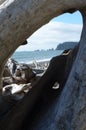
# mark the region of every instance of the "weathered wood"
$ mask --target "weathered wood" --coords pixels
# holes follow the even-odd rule
[[[0,0],[0,5],[4,3],[6,0]]]
[[[81,12],[83,16],[83,24],[84,22],[83,30],[80,42],[80,46],[78,54],[76,59],[69,77],[64,89],[59,99],[59,102],[58,99],[46,114],[45,112],[45,114],[38,123],[37,125],[36,123],[33,129],[36,130],[52,130],[50,129],[59,130],[85,130],[86,128],[86,116],[85,118],[86,112],[86,77],[86,42],[86,36],[85,38],[86,30],[86,10],[83,9]]]
[[[67,0],[59,0],[61,1],[53,0],[42,0],[44,1],[38,0],[8,0],[0,6],[0,66],[2,66],[2,69],[7,60],[19,45],[24,42],[25,39],[27,38],[34,32],[43,25],[45,24],[54,17],[64,13],[64,12],[68,12],[69,9],[73,9],[74,11],[74,7],[77,10],[82,8],[86,5],[86,1],[84,0],[75,0],[77,1],[71,0],[71,2],[70,2]],[[0,76],[0,78],[2,74],[2,70]]]
[[[2,73],[3,71],[3,67],[7,60],[19,45],[28,37],[40,27],[45,24],[51,19],[54,17],[64,13],[65,12],[71,12],[79,9],[83,17],[83,21],[84,25],[83,26],[83,30],[80,42],[80,46],[78,54],[67,82],[67,83],[58,101],[57,99],[51,108],[50,106],[50,110],[40,119],[38,123],[35,124],[33,129],[36,130],[62,130],[85,130],[86,128],[86,98],[86,87],[85,89],[86,83],[86,36],[85,38],[86,30],[86,0],[71,0],[69,3],[69,0],[58,0],[60,1],[54,0],[9,0],[6,4],[2,4],[0,7],[0,71],[0,82],[1,80]],[[25,114],[24,116],[26,116],[28,111],[28,100],[26,100],[26,96],[23,101],[26,101],[24,112],[24,113],[21,114]],[[21,126],[21,119],[15,115],[18,120],[17,124],[19,122]],[[0,128],[0,130],[5,130],[5,128],[3,129],[5,123],[7,119],[3,123],[2,128]],[[11,121],[15,122],[15,118],[13,117]],[[10,129],[7,130],[14,130],[12,129],[13,126],[11,125]],[[33,98],[30,103],[32,106],[33,102]],[[29,98],[32,98],[31,94],[29,94]],[[39,90],[36,94],[37,94],[41,93],[40,92]],[[16,124],[15,123],[15,127],[14,129],[16,128]],[[23,107],[22,105],[22,109],[23,111]],[[17,112],[17,110],[13,112]],[[25,123],[23,119],[23,123]],[[34,92],[35,93],[36,89]]]
[[[2,120],[0,122],[0,126],[1,130],[4,130],[6,127],[6,130],[12,129],[13,130],[22,130],[27,128],[30,129],[30,128],[32,129],[31,125],[35,117],[33,116],[39,117],[38,114],[40,115],[42,109],[43,111],[46,110],[46,106],[48,109],[50,105],[56,97],[57,98],[58,98],[63,88],[68,76],[68,73],[65,77],[65,70],[66,64],[69,59],[70,54],[71,56],[71,60],[70,58],[71,66],[68,65],[69,69],[70,70],[73,63],[73,59],[75,59],[75,55],[74,51],[67,51],[70,52],[66,54],[65,52],[63,53],[59,56],[54,57],[50,62],[50,64],[47,70],[43,76],[39,79],[37,83],[34,84],[31,90],[22,101],[17,104],[16,102],[16,107],[13,107],[12,105],[12,111],[10,111],[7,109],[6,110],[6,114],[4,119],[2,115]],[[55,90],[52,88],[55,82],[58,82],[60,86],[57,90]],[[6,107],[6,108],[9,108],[10,104]],[[3,108],[1,112],[2,114],[3,110]],[[8,111],[10,112],[8,114],[7,111]],[[77,54],[77,50],[76,48],[76,52]],[[28,123],[29,121],[29,125],[28,127]],[[10,98],[9,102],[11,100]],[[5,121],[5,126],[4,124]],[[21,108],[21,112],[20,110]],[[40,110],[40,114],[39,112]],[[23,115],[22,113],[23,111]],[[69,74],[69,71],[68,72]],[[4,105],[5,107],[5,104]],[[5,109],[4,110],[5,112]],[[22,120],[19,120],[20,119]]]

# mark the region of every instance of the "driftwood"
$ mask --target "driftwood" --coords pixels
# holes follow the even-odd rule
[[[51,106],[50,109],[42,118],[38,123],[34,125],[34,129],[41,130],[62,130],[60,129],[69,130],[85,130],[86,128],[86,87],[85,89],[86,83],[86,36],[85,38],[86,32],[86,0],[75,0],[77,1],[71,0],[69,3],[69,0],[58,0],[60,1],[54,0],[21,0],[7,0],[9,1],[0,5],[0,71],[0,88],[2,87],[1,84],[1,80],[3,72],[3,69],[5,64],[8,59],[16,49],[19,46],[40,27],[50,21],[53,17],[58,16],[64,13],[69,12],[71,13],[77,10],[79,10],[82,16],[83,20],[83,28],[81,37],[80,41],[80,45],[77,56],[66,84],[60,97],[59,100],[60,101],[56,100],[51,109]],[[19,109],[15,109],[10,112],[6,118],[0,122],[0,129],[5,130],[10,129],[8,130],[20,128],[22,121],[22,124],[27,124],[26,119],[24,123],[24,120],[27,114],[28,117],[28,112],[32,109],[27,109],[35,104],[31,104],[36,101],[37,98],[34,100],[33,96],[31,91],[30,93],[26,95],[24,99],[20,103],[16,104]],[[39,88],[39,92],[35,90],[35,86],[33,94],[37,93],[36,94],[37,97],[40,93],[40,89]],[[29,99],[28,98],[32,99],[29,106],[27,99]],[[14,114],[14,113],[18,113],[19,114],[12,117],[11,114],[15,115]],[[6,123],[6,127],[5,128],[4,123]],[[20,111],[21,107],[23,109]],[[17,126],[15,125],[18,124]]]
[[[43,76],[38,80],[32,88],[30,92],[19,102],[14,105],[14,108],[13,105],[11,107],[9,112],[9,109],[7,114],[5,114],[5,118],[3,115],[2,118],[2,119],[0,123],[0,129],[2,130],[6,129],[7,130],[24,130],[28,128],[29,130],[31,126],[31,130],[32,129],[31,124],[34,120],[35,116],[39,119],[40,116],[39,115],[44,113],[47,107],[48,109],[50,105],[51,105],[53,100],[55,100],[55,98],[59,97],[60,94],[64,86],[70,71],[76,55],[78,48],[75,48],[73,51],[69,50],[64,52],[59,56],[54,57],[50,62],[50,64],[47,70]],[[59,88],[54,90],[53,87],[56,81],[57,82],[59,83]],[[65,68],[68,67],[69,67],[67,74],[65,72]],[[71,62],[71,65],[67,64],[69,63],[67,62]],[[9,97],[9,101],[11,100]],[[28,123],[29,121],[29,125],[28,127]],[[71,58],[68,57],[72,56],[71,57]],[[69,60],[70,58],[70,61]],[[7,112],[7,109],[6,110]],[[22,120],[19,120],[20,119]]]
[[[18,46],[19,46],[30,36],[39,28],[43,25],[49,22],[53,17],[57,16],[66,12],[70,12],[70,13],[76,10],[80,10],[86,6],[86,1],[84,0],[76,0],[76,2],[73,0],[70,2],[67,0],[66,1],[64,0],[56,1],[58,0],[42,0],[44,1],[38,0],[23,0],[21,3],[21,0],[6,0],[6,2],[3,2],[5,0],[2,0],[3,4],[0,5],[0,49],[1,47],[0,54],[0,64],[1,68],[0,77],[2,77],[3,69],[6,62],[10,56],[11,56]],[[1,83],[1,80],[0,82]],[[0,86],[1,88],[1,85]]]

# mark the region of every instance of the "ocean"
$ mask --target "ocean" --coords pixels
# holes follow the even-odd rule
[[[17,62],[22,63],[32,63],[34,61],[47,61],[51,59],[53,57],[61,54],[63,52],[59,50],[50,50],[44,51],[46,50],[42,50],[40,51],[25,51],[15,52],[12,56],[12,58],[16,60]]]

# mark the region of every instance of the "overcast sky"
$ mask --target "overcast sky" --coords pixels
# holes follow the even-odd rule
[[[28,43],[27,45],[22,46],[17,49],[17,51],[33,51],[39,49],[39,50],[43,49],[48,50],[46,49],[56,48],[56,46],[60,43],[62,43],[68,41],[79,41],[81,35],[82,25],[82,18],[79,12],[77,12],[73,14],[67,14],[69,13],[60,16],[53,19],[47,24],[43,26],[38,30],[30,37],[27,39]]]

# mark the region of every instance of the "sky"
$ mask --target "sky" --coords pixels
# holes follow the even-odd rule
[[[82,19],[81,15],[78,11],[72,14],[67,13],[60,16],[54,18],[47,24],[43,26],[39,29],[32,35],[27,39],[28,44],[23,46],[21,46],[16,50],[19,51],[29,51],[40,50],[44,49],[45,50],[53,48],[55,49],[56,48],[58,44],[69,41],[79,41],[80,39],[82,28]]]

